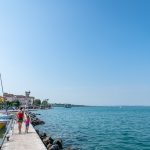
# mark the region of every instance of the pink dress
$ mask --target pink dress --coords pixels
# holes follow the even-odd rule
[[[25,124],[27,128],[28,127],[30,122],[30,119],[26,119],[28,120],[25,120]]]

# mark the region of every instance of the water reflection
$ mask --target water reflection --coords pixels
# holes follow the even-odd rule
[[[0,130],[0,144],[2,141],[2,139],[6,131],[6,127],[1,129]]]

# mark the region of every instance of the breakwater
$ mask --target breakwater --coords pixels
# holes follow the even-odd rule
[[[36,130],[37,133],[47,149],[48,150],[63,150],[61,149],[66,150],[70,150],[70,148],[67,148],[63,149],[63,144],[62,139],[58,138],[54,139],[46,134],[46,133],[41,132],[43,131]],[[42,125],[40,124],[45,124],[45,122],[38,118],[38,117],[36,116],[40,114],[31,113],[31,111],[29,114],[31,119],[31,123],[33,126]]]

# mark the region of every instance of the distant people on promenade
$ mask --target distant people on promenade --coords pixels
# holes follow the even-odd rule
[[[18,126],[19,134],[21,134],[22,122],[23,124],[24,116],[24,111],[22,107],[21,107],[17,113],[17,118]]]
[[[28,133],[30,121],[30,119],[29,115],[27,115],[25,121],[25,133]]]

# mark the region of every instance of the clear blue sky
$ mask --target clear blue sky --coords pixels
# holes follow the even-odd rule
[[[99,105],[150,105],[150,8],[150,0],[60,0],[13,0],[0,0],[0,71],[2,74],[4,87],[4,91],[16,94],[24,94],[24,90],[31,90],[31,94],[37,98],[49,98],[50,102],[71,103],[76,104]]]

